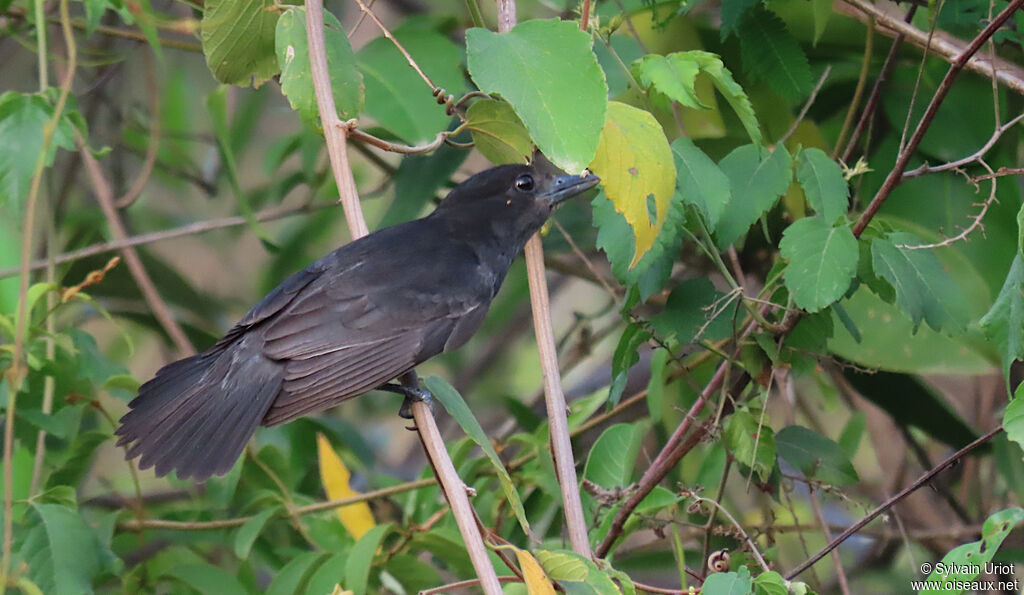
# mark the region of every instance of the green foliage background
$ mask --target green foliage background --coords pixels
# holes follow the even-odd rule
[[[549,578],[567,592],[629,593],[650,584],[675,592],[703,584],[703,593],[874,592],[903,592],[924,560],[1022,562],[1020,496],[1024,487],[1019,360],[1024,360],[1024,214],[1018,168],[1021,154],[1021,93],[973,71],[960,73],[908,164],[908,172],[861,234],[856,226],[947,73],[949,63],[906,42],[887,60],[890,37],[867,31],[853,0],[518,3],[519,27],[498,35],[493,5],[449,1],[379,3],[373,7],[422,71],[422,77],[354,3],[330,3],[326,34],[328,62],[339,115],[373,136],[353,139],[352,166],[371,229],[421,216],[453,184],[492,163],[526,161],[535,146],[568,172],[593,167],[605,181],[598,195],[563,206],[544,240],[580,483],[591,543],[611,545],[604,563],[569,553],[543,409],[524,267],[516,263],[481,332],[467,347],[422,367],[442,406],[450,452],[482,522],[502,543],[533,552]],[[121,203],[118,212],[160,299],[194,348],[205,349],[264,292],[348,238],[323,142],[308,62],[304,7],[256,0],[0,2],[0,372],[5,415],[6,587],[26,593],[141,592],[256,593],[415,592],[475,576],[416,437],[396,415],[398,400],[376,392],[318,416],[260,431],[232,472],[201,485],[135,472],[111,438],[137,386],[181,351],[126,264],[108,263],[119,247],[80,149],[90,152]],[[314,439],[324,433],[350,470],[357,491],[386,490],[371,500],[376,527],[356,539],[325,500]],[[912,26],[971,40],[1010,2],[966,0],[913,7]],[[695,442],[617,529],[615,518],[676,429],[687,424],[687,409],[699,416],[688,434]],[[1004,422],[1006,429],[895,508],[882,502],[940,461]],[[834,535],[879,506],[900,525],[879,521],[791,582],[788,574]],[[994,36],[991,51],[1019,76],[1024,13],[1016,12]],[[882,69],[890,69],[864,133],[844,149]],[[518,568],[510,549],[495,548],[491,559],[502,576]],[[706,576],[708,554],[728,551],[729,568]],[[700,396],[723,365],[726,388]],[[26,291],[18,284],[22,260],[33,266]],[[379,149],[410,145],[430,146],[411,154]]]

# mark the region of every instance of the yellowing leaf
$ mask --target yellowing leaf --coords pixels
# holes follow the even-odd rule
[[[602,179],[601,183],[607,196],[633,229],[636,248],[630,267],[634,266],[652,246],[667,217],[669,204],[675,191],[676,172],[671,149],[660,125],[649,112],[618,102],[609,102],[606,115],[606,120],[596,155],[589,168]]]
[[[555,591],[550,580],[549,580],[542,567],[529,551],[520,549],[516,549],[516,554],[529,595],[555,595]]]
[[[317,433],[317,442],[320,476],[329,499],[334,500],[352,497],[359,495],[350,486],[350,472],[334,450],[325,436]],[[369,507],[366,501],[340,507],[337,511],[340,521],[353,537],[357,540],[376,525]]]

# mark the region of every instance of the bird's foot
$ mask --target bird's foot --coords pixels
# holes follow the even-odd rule
[[[414,402],[421,401],[426,403],[432,405],[433,394],[430,391],[419,386],[418,378],[406,375],[400,378],[400,383],[392,383],[386,384],[380,387],[381,390],[403,395],[405,398],[399,412],[400,417],[407,419],[413,419],[412,406]]]

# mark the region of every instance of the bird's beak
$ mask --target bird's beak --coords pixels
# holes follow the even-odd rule
[[[575,175],[569,175],[556,177],[550,189],[550,190],[538,196],[551,207],[553,207],[565,200],[596,186],[600,182],[600,178],[588,172],[584,175],[579,176]]]

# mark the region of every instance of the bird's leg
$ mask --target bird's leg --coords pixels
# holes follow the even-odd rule
[[[397,384],[391,383],[383,385],[378,389],[403,395],[405,398],[399,412],[400,417],[407,419],[413,419],[412,408],[413,402],[419,401],[423,401],[430,405],[432,401],[432,394],[426,389],[420,387],[418,376],[413,369],[399,377]]]

